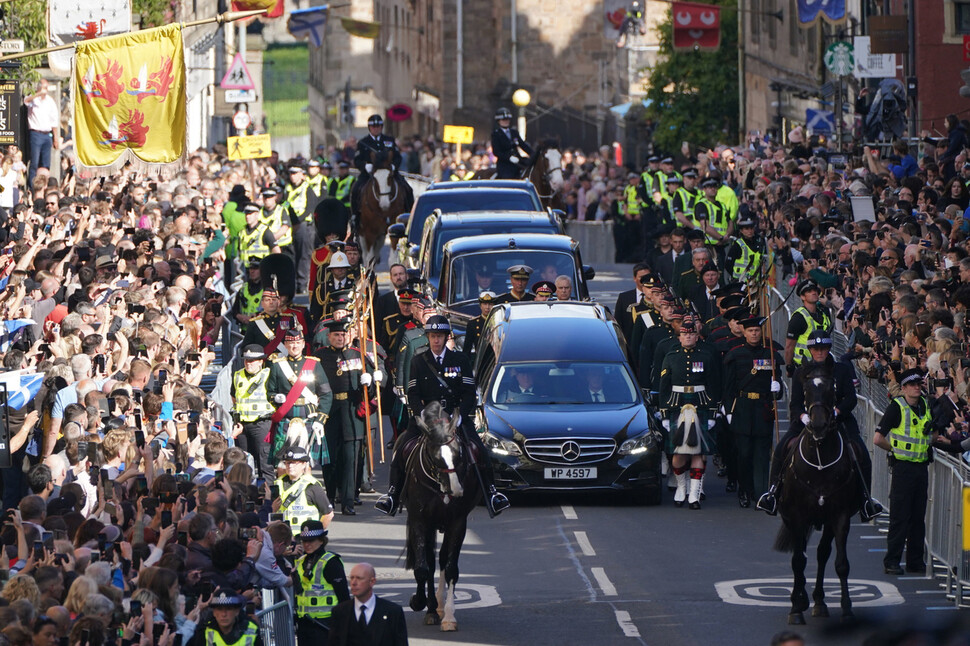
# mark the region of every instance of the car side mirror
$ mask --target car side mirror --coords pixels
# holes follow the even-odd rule
[[[596,274],[595,269],[591,266],[587,265],[583,265],[583,268],[582,268],[584,279],[588,281],[594,279]]]
[[[406,225],[409,220],[410,214],[408,213],[403,213],[398,215],[396,219],[396,223],[406,226]]]
[[[401,238],[405,236],[406,232],[405,225],[401,223],[396,223],[388,226],[388,235],[392,237]]]

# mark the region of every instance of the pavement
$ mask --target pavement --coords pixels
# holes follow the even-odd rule
[[[887,521],[852,525],[849,541],[850,592],[858,619],[847,633],[839,621],[838,580],[830,560],[826,586],[831,619],[807,617],[807,626],[787,626],[791,582],[790,555],[773,551],[772,544],[782,521],[754,509],[741,509],[711,469],[705,483],[707,499],[699,511],[673,507],[669,491],[660,507],[640,507],[608,495],[546,495],[513,498],[513,507],[491,521],[481,506],[472,513],[462,555],[456,609],[459,632],[442,634],[436,626],[423,626],[423,613],[411,613],[406,604],[415,587],[411,573],[403,569],[406,514],[386,518],[372,507],[377,495],[365,495],[356,517],[337,516],[330,529],[330,548],[342,556],[347,567],[364,560],[377,567],[377,593],[405,606],[411,644],[425,646],[444,644],[558,646],[580,644],[768,645],[775,632],[792,629],[804,636],[807,644],[857,645],[877,628],[896,622],[925,625],[965,618],[935,579],[918,576],[888,576],[883,573]],[[598,300],[612,307],[616,294],[631,285],[630,265],[600,266],[591,286]],[[816,534],[809,548],[808,580],[814,586]],[[386,463],[376,469],[376,487],[386,488]]]

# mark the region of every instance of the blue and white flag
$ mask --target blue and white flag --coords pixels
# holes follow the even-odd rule
[[[6,352],[20,337],[23,333],[24,329],[28,326],[34,325],[34,321],[30,319],[17,319],[11,320],[3,321],[3,328],[0,332],[0,352]]]
[[[820,17],[830,22],[842,22],[846,17],[846,0],[796,0],[796,4],[798,19],[802,26],[808,26],[815,23]]]
[[[806,127],[815,134],[828,133],[835,133],[835,119],[834,112],[830,111],[810,109],[806,109]]]
[[[310,38],[316,47],[321,47],[328,13],[328,4],[304,9],[293,10],[290,14],[287,23],[287,29],[295,38],[300,39]]]
[[[15,410],[19,410],[36,396],[41,387],[44,377],[42,374],[30,374],[19,376],[19,384],[10,385],[8,381],[8,387],[7,394],[9,407]]]

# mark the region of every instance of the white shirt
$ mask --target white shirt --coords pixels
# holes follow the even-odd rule
[[[38,96],[28,103],[28,129],[49,133],[59,128],[60,114],[57,102],[49,93],[46,97],[42,97]]]
[[[602,390],[597,391],[589,391],[589,397],[590,401],[597,402],[605,402],[606,400],[605,396]]]
[[[357,599],[355,597],[354,606],[355,609],[354,614],[354,620],[355,622],[359,621],[360,614],[363,607],[366,620],[369,625],[376,607],[376,595],[372,594],[366,603],[362,603]]]
[[[438,365],[443,365],[443,359],[445,355],[445,352],[443,352],[439,355],[434,355],[432,352],[432,354],[435,358],[436,363],[438,363]]]

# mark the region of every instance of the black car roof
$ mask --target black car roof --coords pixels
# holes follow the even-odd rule
[[[453,190],[483,188],[515,188],[535,191],[534,185],[528,180],[490,179],[486,180],[476,180],[457,182],[452,181],[448,182],[434,182],[427,187],[426,191]]]
[[[489,234],[458,238],[448,242],[444,248],[453,255],[481,251],[510,249],[510,240],[515,240],[515,248],[527,250],[543,250],[571,252],[574,241],[569,236],[556,234],[524,233]]]
[[[617,338],[613,325],[601,306],[593,303],[548,301],[508,304],[501,306],[508,309],[504,325],[507,329],[503,337],[500,362],[561,360],[565,361],[624,362],[626,358]]]
[[[438,227],[442,229],[460,228],[465,225],[472,224],[485,224],[500,223],[504,221],[513,221],[517,224],[527,221],[548,224],[553,224],[548,213],[539,211],[465,211],[457,213],[450,213],[438,215]]]

